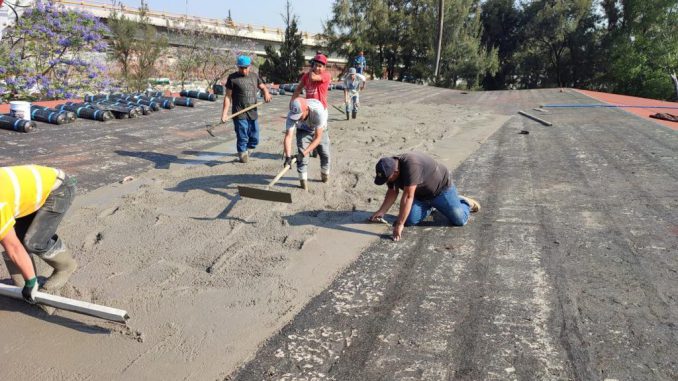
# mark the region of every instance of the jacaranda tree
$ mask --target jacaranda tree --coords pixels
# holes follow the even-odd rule
[[[104,63],[98,60],[95,53],[106,51],[107,45],[103,38],[108,28],[92,15],[64,9],[51,2],[38,0],[33,8],[26,9],[23,14],[12,27],[7,30],[0,44],[0,96],[4,99],[71,98],[87,92],[101,91],[110,84]]]

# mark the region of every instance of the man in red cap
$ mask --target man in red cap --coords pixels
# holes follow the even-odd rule
[[[310,61],[311,65],[311,70],[308,72],[303,74],[300,81],[291,98],[290,106],[296,98],[300,96],[302,90],[306,89],[306,99],[318,99],[326,110],[328,106],[327,99],[328,90],[331,81],[331,77],[330,73],[325,71],[327,62],[327,57],[322,54],[316,54],[314,58]]]

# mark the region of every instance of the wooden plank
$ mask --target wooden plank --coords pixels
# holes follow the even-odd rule
[[[292,197],[291,193],[287,192],[269,190],[243,186],[238,186],[238,192],[241,197],[251,198],[269,201],[288,203],[292,203]]]
[[[37,292],[35,298],[37,303],[57,308],[87,315],[116,322],[125,323],[129,317],[126,311],[118,309],[81,301],[41,292]],[[22,293],[22,288],[3,284],[0,284],[0,295],[11,297],[16,299],[23,300]]]
[[[552,126],[552,123],[527,113],[521,110],[519,110],[518,113],[529,118],[538,122],[546,126]]]

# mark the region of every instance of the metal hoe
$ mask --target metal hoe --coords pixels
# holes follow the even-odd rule
[[[270,190],[269,188],[273,186],[291,167],[297,161],[296,158],[292,158],[290,164],[284,167],[269,183],[265,189],[243,186],[238,186],[238,192],[241,197],[251,198],[269,201],[289,203],[292,203],[292,197],[291,193],[287,192]]]

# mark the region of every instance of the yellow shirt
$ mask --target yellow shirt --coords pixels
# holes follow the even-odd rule
[[[0,167],[0,241],[13,228],[17,219],[31,214],[38,210],[44,203],[56,181],[59,171],[53,168],[35,165],[23,165],[25,166]]]

